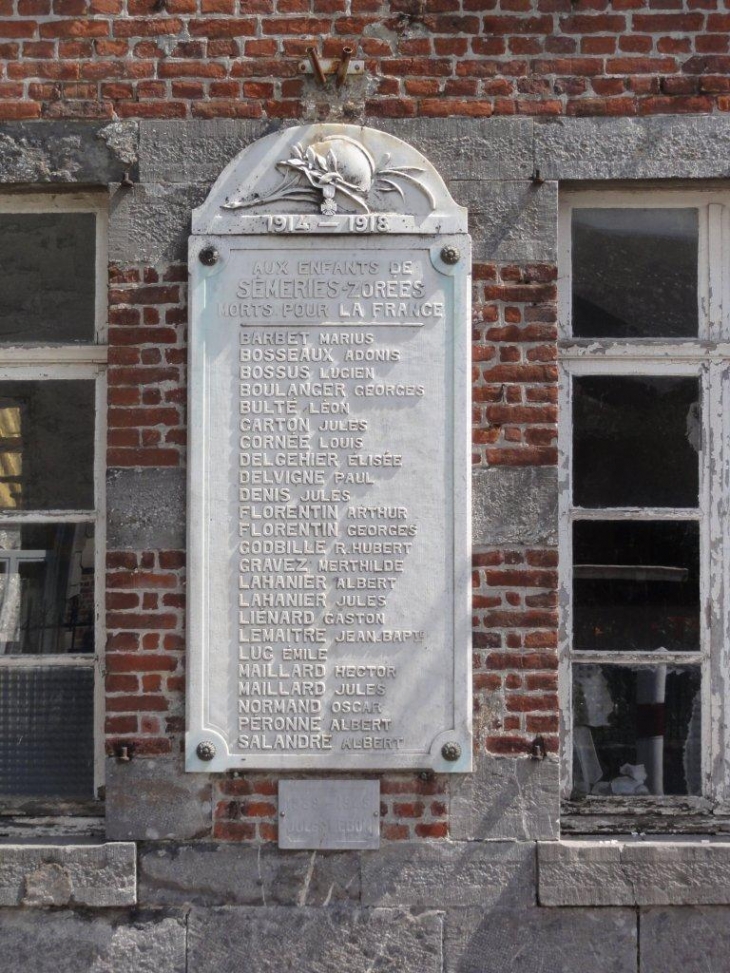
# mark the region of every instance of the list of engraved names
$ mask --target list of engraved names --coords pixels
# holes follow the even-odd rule
[[[227,685],[231,724],[237,731],[229,746],[242,755],[406,751],[420,747],[429,727],[448,726],[451,715],[450,687],[443,674],[453,651],[449,607],[433,595],[452,590],[452,525],[444,514],[453,474],[448,452],[452,372],[448,315],[451,282],[432,267],[428,249],[286,248],[232,252],[225,280],[213,296],[216,325],[237,351],[227,357],[231,367],[230,426],[235,432],[226,454],[237,473],[228,479],[228,524],[237,545],[226,553],[236,594],[229,624],[238,655]]]

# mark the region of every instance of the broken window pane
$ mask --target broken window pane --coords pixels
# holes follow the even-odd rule
[[[0,655],[40,655],[94,652],[94,537],[93,524],[79,524],[29,524],[0,526]]]
[[[95,335],[95,213],[0,213],[0,262],[3,268],[3,285],[0,291],[0,341],[13,343],[32,342],[93,342]]]
[[[0,381],[0,509],[92,509],[94,504],[93,465],[95,414],[95,388],[92,380],[66,381]]]
[[[572,210],[572,307],[573,335],[577,337],[646,338],[676,338],[697,336],[698,332],[698,211],[690,208],[588,208]]]
[[[574,504],[585,507],[630,506],[696,507],[698,503],[699,477],[699,451],[701,447],[701,416],[699,379],[689,377],[622,376],[576,376],[573,386],[574,457],[573,462]]]
[[[697,795],[702,791],[700,667],[578,665],[573,667],[574,790],[576,794],[613,795]]]
[[[21,797],[58,797],[70,799],[84,799],[93,797],[93,668],[88,667],[35,668],[0,668],[0,794]]]
[[[593,651],[651,651],[663,648],[670,651],[699,651],[699,528],[697,522],[580,521],[574,524],[573,547],[574,569],[573,594],[573,649]]]

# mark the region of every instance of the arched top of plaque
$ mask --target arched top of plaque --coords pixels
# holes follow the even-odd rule
[[[276,232],[307,233],[383,232],[428,234],[462,233],[467,231],[467,211],[453,200],[442,178],[430,162],[409,144],[387,133],[357,125],[325,124],[290,127],[250,144],[223,170],[203,205],[193,211],[193,234],[238,235]]]

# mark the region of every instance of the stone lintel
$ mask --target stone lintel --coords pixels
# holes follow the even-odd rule
[[[695,179],[726,178],[730,173],[730,119],[720,115],[685,115],[633,118],[563,118],[535,123],[535,165],[544,179],[575,180],[602,180]]]
[[[110,183],[119,183],[127,173],[132,180],[137,179],[138,124],[132,121],[108,123],[54,120],[48,121],[0,122],[0,184],[73,184],[106,186]]]

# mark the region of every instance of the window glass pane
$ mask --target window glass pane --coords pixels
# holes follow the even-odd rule
[[[701,426],[699,379],[686,377],[614,376],[575,377],[573,385],[574,455],[573,460],[574,504],[585,507],[642,506],[696,507],[698,503]]]
[[[40,655],[94,652],[94,533],[92,524],[53,524],[0,525],[0,655]]]
[[[695,795],[701,793],[701,704],[699,667],[575,665],[573,670],[574,790],[576,794],[617,795]]]
[[[94,504],[93,471],[95,389],[93,380],[54,381],[0,381],[0,509],[92,509]]]
[[[673,338],[697,336],[698,332],[698,213],[696,209],[658,208],[597,208],[572,210],[572,309],[573,333],[576,337],[651,338],[664,337]]]
[[[0,214],[0,263],[3,268],[3,285],[0,291],[0,341],[15,343],[43,341],[60,342],[93,342],[95,334],[95,215],[91,213],[44,213]]]
[[[663,648],[670,651],[699,651],[699,531],[697,522],[649,522],[586,521],[574,523],[573,649],[593,651],[651,651]]]
[[[93,668],[63,667],[54,669],[0,668],[0,794],[24,797],[59,797],[71,799],[84,799],[93,797]]]

